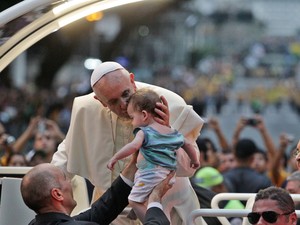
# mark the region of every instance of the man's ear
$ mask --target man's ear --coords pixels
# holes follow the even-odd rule
[[[101,103],[104,107],[106,107],[108,106],[104,103],[99,99],[98,99],[96,95],[94,95],[94,99],[95,99]]]
[[[51,191],[51,196],[58,201],[62,201],[64,199],[63,194],[60,189],[56,188],[53,188]]]
[[[134,74],[132,73],[128,74],[130,75],[130,81],[134,88],[134,90],[136,90],[136,86],[134,78]]]
[[[297,222],[297,218],[298,220],[297,215],[296,213],[292,213],[290,216],[290,217],[293,223],[294,221],[295,225]]]

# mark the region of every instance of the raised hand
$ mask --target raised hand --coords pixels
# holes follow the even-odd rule
[[[154,117],[155,121],[163,125],[169,126],[170,127],[169,121],[170,117],[170,111],[169,113],[168,103],[165,97],[163,96],[161,96],[161,102],[156,103],[156,105],[155,112],[160,116],[158,117]]]

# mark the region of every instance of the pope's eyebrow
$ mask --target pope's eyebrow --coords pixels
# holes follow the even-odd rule
[[[109,105],[111,105],[115,104],[118,100],[116,99],[110,99],[108,102]]]
[[[130,89],[127,89],[123,91],[121,95],[122,98],[127,97],[128,97],[128,96],[130,93]],[[112,98],[114,99],[110,99],[108,102],[109,105],[113,105],[117,103],[118,101],[118,99],[116,98]]]
[[[127,97],[129,95],[130,91],[131,90],[127,89],[123,91],[122,96],[123,97]]]

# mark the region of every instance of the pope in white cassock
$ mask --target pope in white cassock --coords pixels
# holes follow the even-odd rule
[[[93,72],[91,78],[91,85],[93,89],[93,93],[75,98],[73,104],[70,126],[65,139],[59,146],[57,152],[53,155],[52,163],[62,168],[70,177],[74,175],[79,175],[90,180],[95,187],[94,194],[95,199],[99,197],[104,191],[110,187],[112,182],[119,174],[128,159],[125,159],[117,163],[113,172],[106,168],[107,162],[119,149],[132,140],[133,137],[131,121],[127,113],[127,108],[128,98],[138,89],[144,87],[152,89],[167,100],[164,106],[162,103],[160,107],[163,118],[160,123],[168,124],[180,132],[187,138],[194,141],[197,150],[195,141],[199,135],[203,124],[203,121],[197,113],[178,95],[168,90],[155,86],[144,83],[134,81],[134,75],[130,73],[118,63],[114,62],[103,62]],[[172,188],[167,192],[162,201],[163,208],[172,225],[186,224],[187,218],[192,210],[200,208],[198,199],[191,185],[188,177],[192,176],[195,171],[190,167],[189,158],[181,148],[177,153],[178,165],[176,181]],[[137,224],[137,221],[129,221],[124,215],[120,215],[113,224]]]

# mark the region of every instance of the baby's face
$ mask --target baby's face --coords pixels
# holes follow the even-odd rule
[[[132,118],[132,124],[134,128],[143,126],[147,125],[145,121],[146,121],[145,118],[145,113],[142,111],[143,112],[136,110],[135,111],[130,101],[127,108],[127,112],[130,118],[131,120]]]

